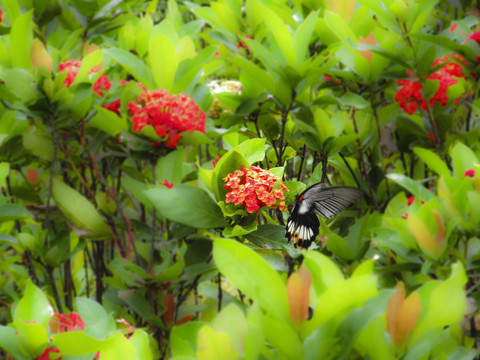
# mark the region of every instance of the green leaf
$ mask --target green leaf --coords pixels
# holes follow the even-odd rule
[[[314,314],[311,320],[304,324],[304,335],[308,337],[316,328],[332,319],[341,320],[354,308],[361,306],[366,300],[378,293],[376,276],[371,275],[359,275],[343,281],[337,282],[318,296],[316,303],[317,305],[314,310]]]
[[[97,50],[87,55],[82,59],[81,66],[73,82],[72,86],[84,82],[90,82],[88,76],[92,68],[101,64],[103,60],[103,54],[101,50]],[[98,73],[94,76],[100,77],[101,73]]]
[[[254,300],[258,302],[263,309],[273,316],[287,324],[291,323],[288,304],[286,286],[277,273],[262,257],[247,247],[233,240],[221,239],[215,239],[214,244],[213,257],[215,262],[221,273],[236,285],[241,291]]]
[[[180,139],[179,144],[182,145],[200,145],[209,144],[213,142],[213,140],[203,133],[199,131],[186,131],[181,133],[182,138]]]
[[[58,179],[53,180],[52,194],[59,208],[62,212],[75,226],[83,228],[89,232],[87,236],[96,239],[102,239],[107,237],[111,234],[109,229],[105,223],[103,218],[91,202],[87,200],[84,196]]]
[[[169,39],[164,35],[160,34],[151,40],[149,48],[149,60],[155,82],[157,88],[163,88],[171,91],[178,66],[179,61],[175,47]]]
[[[32,359],[22,353],[20,346],[19,348],[17,331],[12,327],[7,327],[0,324],[0,346],[4,349],[16,359],[19,360],[27,360]]]
[[[199,330],[198,335],[197,358],[199,360],[235,360],[240,359],[239,353],[234,350],[230,337],[225,332],[217,332],[209,326],[205,325]]]
[[[166,180],[169,182],[176,184],[181,182],[183,175],[184,153],[183,148],[179,147],[177,150],[173,151],[167,155],[160,158],[158,162],[156,167],[157,175],[157,180],[162,183]]]
[[[419,199],[419,200],[428,201],[434,198],[434,194],[428,190],[422,185],[418,182],[404,175],[400,174],[388,174],[387,177],[401,186],[411,193],[411,194]]]
[[[100,304],[93,300],[79,296],[76,301],[78,312],[85,324],[86,325],[85,334],[96,338],[102,340],[106,339],[108,335],[112,333],[115,329],[115,324],[113,319]]]
[[[268,249],[277,250],[283,249],[287,245],[287,241],[285,238],[285,227],[280,225],[268,224],[259,225],[256,231],[249,233],[245,237],[254,244],[260,247]]]
[[[293,326],[284,323],[279,320],[265,315],[263,319],[262,323],[266,340],[274,346],[279,351],[281,359],[304,359],[302,345],[298,335]]]
[[[196,354],[195,350],[196,348],[198,333],[200,329],[205,325],[199,322],[190,322],[179,326],[174,326],[170,333],[170,341],[172,356],[175,357],[180,357],[195,356]]]
[[[385,289],[380,291],[378,295],[367,300],[362,307],[351,312],[342,320],[337,329],[337,333],[341,338],[339,345],[342,350],[338,356],[340,357],[347,356],[351,349],[359,332],[363,330],[377,317],[385,313],[387,308],[388,302],[391,296],[396,291],[392,289]],[[375,339],[375,341],[380,341],[383,339]]]
[[[247,335],[247,321],[243,312],[235,303],[232,303],[221,310],[221,311],[216,317],[213,323],[213,327],[216,332],[222,333],[226,333],[232,341],[232,345],[234,350],[243,355],[245,343],[245,339]]]
[[[479,165],[478,159],[473,150],[460,142],[458,142],[452,147],[451,152],[452,162],[454,171],[457,178],[462,179],[464,176],[464,172],[470,169],[474,169],[475,165]]]
[[[357,94],[350,92],[346,92],[339,100],[339,101],[342,105],[346,106],[350,106],[354,107],[358,109],[364,109],[369,107],[370,105],[363,97]]]
[[[449,175],[450,172],[447,166],[436,153],[430,150],[424,148],[416,147],[413,150],[416,155],[432,170],[436,172],[439,175]]]
[[[26,105],[29,105],[34,102],[37,98],[37,94],[34,88],[34,80],[31,73],[23,69],[17,68],[11,69],[3,69],[4,75],[4,79],[7,90],[17,97],[18,101],[19,100]]]
[[[235,36],[239,33],[239,25],[236,17],[233,11],[226,5],[222,3],[216,2],[212,2],[211,6],[213,13],[218,24]]]
[[[148,335],[144,330],[140,329],[136,329],[132,336],[128,340],[135,350],[136,355],[137,359],[142,360],[153,360],[152,352],[149,347],[149,339]]]
[[[250,165],[255,164],[253,163],[262,161],[265,157],[265,149],[266,139],[255,138],[244,141],[238,147],[241,151],[242,154],[247,161]]]
[[[283,20],[272,10],[266,6],[262,7],[263,20],[268,30],[270,31],[274,38],[283,55],[285,62],[281,62],[285,65],[290,65],[291,67],[295,67],[297,62],[297,56],[293,42],[293,38],[287,26]],[[279,59],[280,61],[284,59]]]
[[[105,349],[100,351],[100,358],[104,360],[111,360],[126,359],[139,360],[135,353],[135,348],[130,344],[128,339],[119,332],[115,332],[112,337],[109,341],[109,346]]]
[[[54,312],[46,295],[36,286],[34,284],[32,280],[28,280],[23,297],[22,298],[15,309],[14,316],[14,320],[16,324],[23,322],[28,322],[40,324],[47,328],[50,319]]]
[[[18,322],[16,324],[16,328],[18,332],[18,343],[22,352],[27,354],[33,358],[35,358],[40,355],[45,349],[48,342],[48,337],[47,326],[37,323]]]
[[[117,115],[113,112],[102,107],[96,106],[97,112],[91,121],[90,125],[103,131],[114,137],[123,131],[128,129],[126,119]]]
[[[52,336],[52,343],[59,349],[62,354],[72,356],[76,356],[88,354],[94,354],[99,351],[105,349],[109,347],[112,340],[111,339],[105,340],[100,340],[93,337],[89,335],[87,335],[85,331],[76,331],[72,332],[67,332],[56,334]]]
[[[333,261],[333,260],[319,252],[307,251],[305,254],[305,264],[309,270],[312,277],[312,283],[317,294],[320,294],[330,287],[345,280],[343,274],[337,265]]]
[[[123,49],[117,48],[110,48],[103,50],[105,54],[113,58],[117,62],[124,67],[127,72],[133,76],[147,87],[152,88],[153,82],[153,76],[151,71],[149,67],[139,58],[128,51]]]
[[[30,53],[33,40],[33,28],[34,22],[32,21],[33,9],[16,18],[12,23],[10,34],[9,44],[12,62],[15,66],[25,69],[31,69],[32,67]]]
[[[309,45],[318,20],[318,11],[310,13],[308,17],[302,22],[296,31],[293,37],[293,41],[295,49],[297,59],[296,60],[296,65],[298,65],[302,62],[309,57],[308,50]]]
[[[412,334],[412,342],[417,341],[423,334],[429,330],[439,328],[443,328],[463,320],[467,308],[466,295],[464,287],[468,280],[463,265],[460,261],[452,265],[452,271],[450,277],[444,281],[428,296],[426,313],[419,321]],[[449,311],[444,311],[447,306]]]
[[[38,157],[41,159],[48,161],[52,161],[53,151],[53,143],[51,137],[37,132],[28,132],[23,134],[23,146],[27,149],[31,151],[33,155]]]
[[[0,223],[3,222],[14,220],[21,220],[29,218],[33,218],[33,215],[27,210],[23,207],[19,205],[7,203],[0,205]]]
[[[197,228],[211,228],[224,227],[226,224],[221,211],[217,204],[211,199],[205,191],[192,185],[186,184],[179,184],[170,189],[163,187],[157,187],[145,191],[145,193],[154,206],[165,217],[178,223]]]

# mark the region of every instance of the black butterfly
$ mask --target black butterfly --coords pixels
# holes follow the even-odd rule
[[[295,195],[295,201],[286,225],[286,237],[289,242],[293,240],[295,248],[301,248],[308,249],[319,233],[320,222],[317,216],[318,215],[324,218],[329,219],[336,215],[349,206],[362,196],[362,191],[356,188],[342,186],[326,188],[324,183],[318,183],[311,186],[299,195]]]

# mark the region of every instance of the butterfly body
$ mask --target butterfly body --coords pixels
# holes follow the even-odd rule
[[[330,219],[352,204],[362,196],[362,191],[355,188],[342,186],[326,188],[324,183],[318,183],[308,188],[302,194],[297,195],[288,219],[286,227],[286,237],[289,242],[293,240],[295,248],[303,248],[307,249],[316,238],[319,233],[320,222],[317,216],[318,215],[326,219]]]

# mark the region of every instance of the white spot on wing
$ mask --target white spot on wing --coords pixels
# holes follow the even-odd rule
[[[304,214],[308,212],[310,207],[307,201],[306,200],[302,200],[299,204],[299,208],[298,213],[300,214]]]

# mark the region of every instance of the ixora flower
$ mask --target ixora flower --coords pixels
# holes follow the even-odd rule
[[[452,61],[448,56],[444,56],[434,61],[432,67],[442,66],[427,78],[430,80],[438,80],[439,87],[433,97],[428,101],[431,108],[436,102],[440,102],[441,106],[446,106],[448,100],[447,91],[450,86],[457,84],[459,78],[467,78],[462,73],[462,67],[459,63]],[[423,110],[428,110],[427,102],[423,96],[421,84],[416,80],[399,79],[396,83],[403,86],[397,92],[395,96],[395,101],[399,103],[402,108],[406,113],[411,114],[415,113],[419,106]],[[456,53],[450,56],[457,59],[466,65],[468,63]],[[406,72],[410,77],[415,78],[410,70]],[[455,101],[456,105],[460,99],[456,99]]]
[[[269,171],[256,166],[253,166],[247,169],[242,164],[241,170],[237,170],[232,174],[227,175],[223,180],[226,182],[225,189],[229,191],[226,195],[226,203],[232,202],[236,205],[241,205],[246,207],[248,213],[254,213],[264,206],[277,207],[282,211],[286,210],[284,199],[284,190],[289,191],[285,185],[279,182],[280,178]],[[279,205],[275,203],[279,200]],[[277,185],[277,188],[273,188]]]
[[[130,113],[133,125],[134,132],[140,132],[146,125],[152,125],[157,135],[164,138],[164,142],[167,147],[172,148],[176,147],[181,137],[180,132],[189,131],[196,131],[205,132],[206,116],[189,96],[185,94],[173,95],[164,89],[156,90],[149,90],[144,88],[144,90],[137,101],[131,101],[127,107]]]
[[[71,86],[75,79],[81,66],[81,60],[69,60],[59,64],[59,72],[67,71],[67,76],[64,81],[64,83],[67,87]],[[106,75],[102,74],[96,81],[93,86],[93,91],[102,97],[103,97],[103,92],[109,90],[111,86],[111,83]],[[95,67],[90,70],[89,74],[98,72],[98,68]]]

